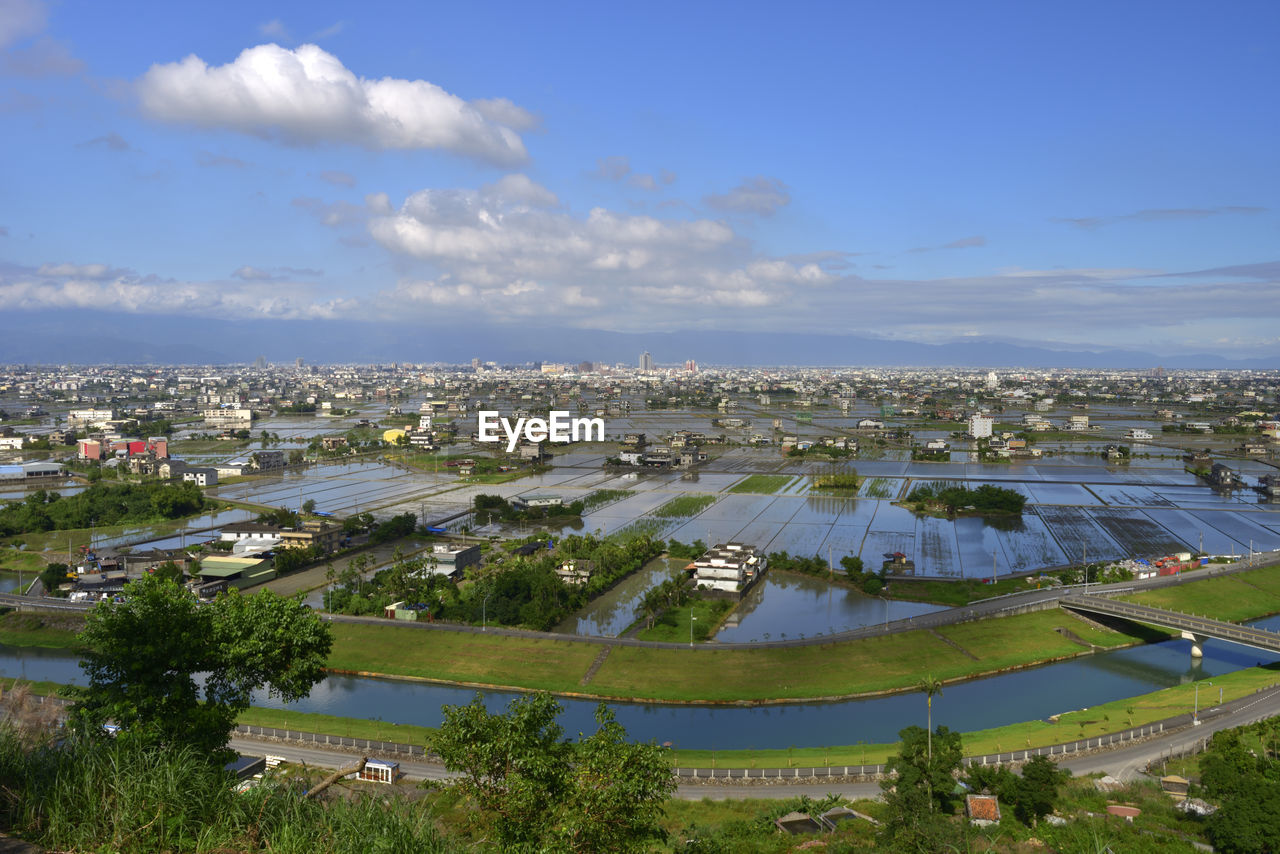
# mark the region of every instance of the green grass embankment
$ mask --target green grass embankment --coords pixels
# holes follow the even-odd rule
[[[1132,594],[1121,598],[1135,603],[1232,622],[1237,622],[1259,618],[1280,612],[1280,566],[1270,566],[1218,578],[1208,578],[1171,587]]]
[[[334,623],[335,643],[329,666],[339,670],[533,689],[605,698],[690,702],[776,702],[908,690],[924,671],[943,680],[957,680],[1078,654],[1088,649],[1058,632],[1059,626],[1098,646],[1110,647],[1132,642],[1132,638],[1117,632],[1098,630],[1058,609],[942,628],[941,637],[925,630],[847,641],[788,648],[720,649],[705,644],[696,649],[614,648],[587,688],[578,684],[598,652],[600,646],[581,642],[428,631],[405,626]]]
[[[1108,735],[1191,712],[1196,700],[1194,684],[1186,684],[1058,715],[1056,722],[1035,720],[962,734],[964,755],[973,756],[1030,749]],[[688,768],[744,768],[870,765],[883,763],[897,751],[898,744],[841,745],[767,750],[706,750],[680,749],[677,741],[672,764]],[[1268,666],[1248,669],[1214,677],[1213,686],[1203,687],[1199,694],[1199,707],[1202,711],[1218,704],[1216,689],[1221,688],[1224,702],[1234,700],[1280,683],[1280,667]],[[945,725],[945,689],[941,697],[934,697],[934,725]],[[921,700],[918,720],[903,720],[903,726],[926,723],[925,703]]]
[[[83,617],[76,615],[53,614],[10,611],[0,615],[0,643],[15,646],[27,646],[74,649],[79,647],[77,635],[84,625]]]

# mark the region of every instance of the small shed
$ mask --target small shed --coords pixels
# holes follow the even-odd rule
[[[992,795],[978,794],[966,795],[965,806],[966,815],[972,824],[982,827],[1001,822],[1001,815],[997,797]]]
[[[365,764],[364,768],[357,774],[357,779],[365,781],[392,784],[400,777],[399,763],[386,760],[369,759]]]
[[[1162,790],[1167,794],[1176,798],[1185,798],[1189,793],[1190,782],[1186,779],[1177,775],[1168,775],[1161,778],[1160,782]]]
[[[795,835],[797,834],[816,833],[828,830],[826,825],[805,813],[794,811],[775,820],[775,824],[779,830]]]

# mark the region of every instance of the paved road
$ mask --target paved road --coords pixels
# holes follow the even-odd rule
[[[1271,691],[1200,711],[1200,725],[1187,725],[1185,718],[1180,728],[1125,747],[1072,756],[1058,762],[1077,776],[1104,772],[1123,781],[1138,779],[1148,765],[1164,757],[1190,750],[1219,730],[1241,726],[1280,714],[1280,691]],[[804,794],[831,793],[853,798],[877,798],[881,792],[877,782],[840,782],[802,777],[792,782],[774,781],[748,785],[715,783],[681,783],[676,794],[683,799],[788,798]],[[231,747],[254,756],[269,753],[314,766],[335,768],[347,763],[357,752],[242,737],[232,738]],[[453,776],[439,765],[421,760],[401,759],[401,769],[411,779],[443,780]]]

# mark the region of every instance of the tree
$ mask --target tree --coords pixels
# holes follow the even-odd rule
[[[962,748],[960,734],[940,725],[934,734],[912,725],[899,732],[901,743],[898,754],[890,759],[886,766],[886,777],[881,783],[887,808],[881,842],[890,850],[940,851],[948,846],[942,840],[951,838],[956,831],[944,815],[953,812],[955,775],[962,762]]]
[[[1023,766],[1021,778],[1013,791],[1014,808],[1015,816],[1024,823],[1034,827],[1040,819],[1052,812],[1056,805],[1059,789],[1070,775],[1070,770],[1060,768],[1053,762],[1043,755],[1038,755]]]
[[[932,731],[931,714],[932,700],[935,694],[942,694],[943,681],[936,679],[932,674],[928,674],[917,682],[917,688],[927,694],[928,726],[926,732],[928,736],[928,751],[930,759],[932,758]]]
[[[631,743],[607,706],[600,704],[596,713],[599,731],[574,743],[566,741],[556,719],[562,708],[550,695],[543,693],[513,700],[505,714],[489,714],[479,694],[468,706],[443,706],[445,720],[431,745],[451,771],[461,771],[458,789],[475,799],[481,810],[493,817],[498,846],[505,851],[538,851],[593,852],[647,850],[648,842],[664,837],[659,822],[664,804],[676,787],[665,750],[657,745]]]
[[[152,574],[157,578],[179,582],[183,580],[183,572],[174,561],[169,560],[157,566]]]
[[[309,499],[302,503],[302,512],[309,514],[314,514],[316,507],[316,501],[313,499]]]
[[[125,736],[151,745],[191,745],[217,761],[228,756],[227,743],[238,715],[249,707],[251,692],[264,687],[287,702],[302,699],[322,678],[332,639],[329,629],[315,614],[296,601],[265,591],[246,597],[234,592],[203,606],[175,582],[150,575],[126,585],[122,604],[102,603],[90,613],[79,639],[85,648],[81,665],[88,677],[88,685],[78,689],[71,717],[82,731],[97,734],[108,720],[120,725]],[[195,674],[205,674],[203,688],[198,685]]]

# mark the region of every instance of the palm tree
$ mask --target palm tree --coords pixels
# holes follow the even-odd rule
[[[942,692],[943,682],[928,674],[917,682],[917,688],[927,694],[928,719],[928,728],[927,732],[928,744],[928,760],[932,761],[931,740],[932,731],[931,716],[932,700],[935,694],[940,695]]]

